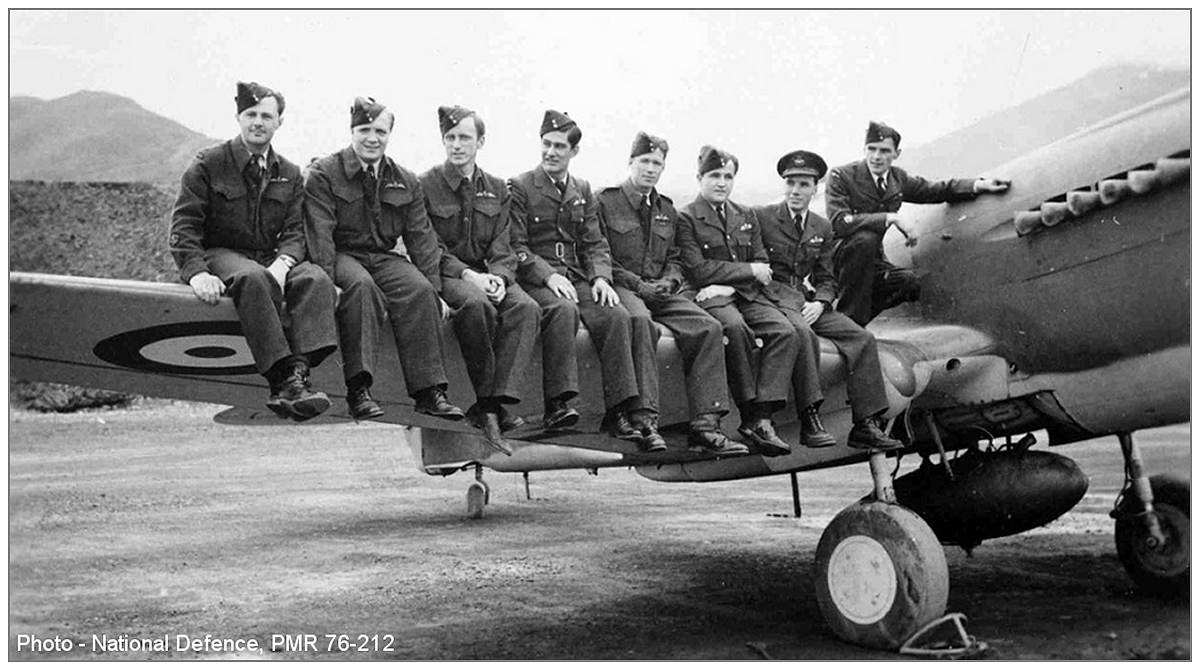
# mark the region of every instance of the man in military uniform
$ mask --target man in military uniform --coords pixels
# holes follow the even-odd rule
[[[418,412],[450,420],[462,420],[463,412],[447,401],[441,320],[445,305],[437,295],[441,287],[439,243],[426,214],[422,189],[416,176],[385,155],[395,116],[372,98],[358,97],[351,108],[351,145],[310,165],[305,183],[308,238],[313,259],[334,281],[340,292],[337,314],[350,414],[357,419],[378,417],[384,412],[369,394],[376,364],[379,330],[390,321],[406,384]]]
[[[822,427],[818,410],[823,398],[820,382],[820,335],[832,341],[846,361],[848,394],[854,422],[847,441],[850,447],[865,449],[894,449],[904,446],[882,432],[878,420],[889,407],[874,335],[830,307],[837,293],[832,261],[835,243],[831,225],[827,219],[809,210],[809,203],[827,169],[825,161],[813,152],[798,150],[784,155],[777,163],[777,172],[785,182],[785,201],[755,209],[772,267],[772,282],[764,289],[798,331],[800,348],[793,374],[793,385],[801,422],[801,442],[812,448],[834,446],[837,440]]]
[[[331,281],[307,260],[303,223],[303,192],[299,168],[275,152],[270,142],[283,120],[284,96],[258,83],[238,83],[235,97],[240,136],[202,151],[182,177],[181,189],[173,211],[169,245],[184,282],[189,283],[199,300],[216,305],[224,292],[232,297],[257,368],[270,384],[269,408],[280,416],[304,421],[326,411],[330,405],[327,395],[311,390],[308,372],[337,348],[332,314],[336,296]],[[292,327],[284,329],[281,314],[286,304]]]
[[[680,219],[677,240],[686,272],[698,292],[689,294],[722,324],[728,343],[725,353],[730,388],[743,420],[738,433],[760,454],[771,456],[790,454],[790,447],[777,435],[771,420],[772,414],[786,405],[791,372],[799,350],[798,336],[793,326],[762,290],[771,282],[771,271],[755,212],[729,200],[738,168],[737,157],[710,146],[703,146],[698,161],[699,196],[679,211]],[[757,366],[753,357],[756,339],[762,342]]]
[[[481,170],[475,160],[485,141],[485,122],[473,111],[460,106],[438,108],[439,125],[447,160],[419,176],[431,222],[442,245],[441,268],[443,297],[454,311],[453,324],[476,395],[476,402],[467,412],[467,418],[482,429],[488,441],[502,450],[509,449],[501,433],[524,423],[519,416],[507,414],[502,405],[520,402],[519,382],[531,359],[541,309],[516,283],[516,257],[511,248],[509,219],[510,199],[505,182]]]
[[[835,252],[834,262],[840,291],[837,308],[858,324],[864,326],[884,309],[919,298],[920,289],[917,277],[910,271],[893,265],[884,257],[882,239],[888,227],[895,226],[912,246],[917,242],[915,231],[897,215],[902,202],[935,203],[968,200],[981,193],[1000,193],[1008,188],[1009,182],[990,178],[945,180],[932,182],[909,174],[891,163],[900,156],[900,133],[885,124],[871,121],[867,130],[864,160],[834,168],[830,173],[826,189],[826,210],[839,243]]]
[[[656,186],[664,169],[669,146],[666,140],[639,131],[634,140],[629,161],[630,177],[621,184],[604,189],[598,196],[600,217],[613,257],[613,276],[620,301],[631,315],[634,331],[645,330],[645,335],[634,338],[635,344],[649,347],[638,356],[653,361],[659,332],[654,320],[671,330],[683,359],[690,413],[689,448],[711,454],[728,455],[749,453],[745,446],[729,439],[720,429],[720,419],[728,410],[722,325],[690,299],[679,294],[684,285],[684,274],[675,240],[678,217],[671,200],[657,191]],[[657,365],[645,366],[645,378],[638,381],[640,393],[647,401],[647,410],[655,414],[649,421],[656,429],[659,391]]]
[[[632,344],[633,338],[646,335],[633,330],[629,316],[612,285],[612,260],[598,217],[598,204],[587,182],[568,173],[569,163],[578,153],[582,131],[568,115],[548,109],[540,129],[542,161],[539,166],[508,181],[512,197],[512,243],[518,258],[518,279],[543,309],[543,319],[584,322],[596,347],[601,366],[606,413],[600,429],[616,437],[638,442],[645,448],[654,448],[662,440],[647,422],[649,402],[639,396],[638,380],[646,378],[645,366],[656,365],[656,359],[645,360],[641,353],[648,349],[644,343]],[[549,334],[543,328],[544,370],[547,388],[546,426],[552,426],[578,388],[574,346],[574,331]]]

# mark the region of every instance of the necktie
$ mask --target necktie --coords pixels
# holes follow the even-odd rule
[[[557,189],[560,193],[560,195],[564,195],[566,188],[566,184],[565,180],[554,180],[554,184]]]
[[[642,224],[647,228],[649,227],[651,216],[651,212],[652,208],[649,195],[646,195],[639,204],[639,214]]]
[[[264,186],[266,171],[266,166],[264,157],[257,154],[253,154],[249,163],[249,172],[251,179],[261,192]]]
[[[375,166],[370,163],[363,172],[363,179],[364,197],[376,224],[380,221],[381,215],[377,202],[378,184],[376,177]]]
[[[716,211],[717,215],[723,226],[727,226],[727,222],[724,205],[722,204]]]
[[[884,193],[886,190],[886,185],[883,176],[879,176],[876,181],[878,189],[880,193]]]

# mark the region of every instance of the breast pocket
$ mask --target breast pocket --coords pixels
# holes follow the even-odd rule
[[[660,275],[674,239],[674,226],[668,221],[654,221],[651,229],[651,233],[649,237],[650,247],[647,254],[655,272]]]
[[[280,235],[286,223],[287,209],[294,192],[292,182],[273,182],[268,184],[261,200],[260,209],[260,218],[266,233],[272,237]]]
[[[465,225],[462,221],[461,207],[456,203],[434,203],[430,202],[428,211],[433,227],[441,239],[448,245],[452,246],[457,241],[460,224]]]
[[[751,260],[753,256],[753,239],[750,230],[738,230],[731,234],[731,246],[737,261],[746,262]]]
[[[414,197],[412,191],[406,188],[382,188],[379,197],[380,206],[382,211],[382,232],[387,239],[394,239],[400,236],[403,232],[408,219],[408,209],[413,203]]]
[[[249,215],[249,191],[243,182],[218,182],[213,184],[214,197],[212,201],[213,215],[213,224],[211,232],[217,245],[241,246],[241,237],[247,234],[247,219]]]

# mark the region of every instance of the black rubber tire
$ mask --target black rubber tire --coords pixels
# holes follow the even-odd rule
[[[1190,586],[1190,482],[1180,476],[1161,474],[1150,477],[1154,510],[1167,541],[1164,551],[1155,551],[1146,547],[1144,541],[1146,534],[1143,521],[1135,515],[1137,502],[1128,494],[1118,510],[1114,536],[1119,559],[1133,581],[1142,591],[1156,596],[1174,599],[1188,599]]]
[[[930,527],[915,513],[899,505],[876,502],[858,502],[838,514],[824,531],[817,549],[814,570],[814,585],[818,603],[827,623],[837,636],[851,643],[874,648],[896,650],[921,627],[943,614],[948,600],[949,578],[944,550]],[[890,562],[882,560],[884,551]]]

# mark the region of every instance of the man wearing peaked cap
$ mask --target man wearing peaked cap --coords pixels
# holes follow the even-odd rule
[[[379,324],[390,323],[408,392],[415,399],[415,411],[448,420],[462,420],[463,412],[447,400],[441,319],[449,310],[437,294],[441,288],[441,249],[428,217],[418,177],[385,155],[394,121],[394,113],[370,97],[358,97],[350,108],[351,145],[312,164],[305,180],[308,239],[314,259],[341,290],[337,311],[349,411],[355,419],[376,418],[384,412],[370,394],[378,356]]]
[[[201,301],[216,305],[223,293],[232,298],[258,370],[270,384],[269,408],[280,416],[302,421],[324,412],[331,405],[326,394],[311,390],[308,372],[336,349],[336,333],[332,315],[335,298],[332,282],[307,260],[302,211],[303,192],[299,167],[275,152],[270,143],[283,120],[284,96],[257,83],[237,83],[235,100],[240,134],[236,138],[201,151],[182,177],[181,189],[173,211],[169,245],[182,277]],[[286,308],[291,326],[285,330],[282,312]]]
[[[511,248],[509,226],[510,197],[504,181],[482,170],[475,160],[485,141],[485,125],[480,115],[462,106],[438,107],[438,121],[447,160],[422,174],[420,180],[431,222],[442,244],[441,272],[443,298],[454,311],[453,324],[477,401],[467,412],[467,419],[481,428],[487,441],[502,451],[510,448],[501,434],[522,424],[521,417],[508,413],[504,406],[520,402],[520,381],[530,362],[539,325],[540,308],[516,283],[516,257]]]
[[[836,308],[863,327],[884,309],[918,298],[920,289],[917,277],[910,271],[888,263],[883,250],[883,237],[888,227],[895,226],[910,246],[917,244],[917,232],[897,214],[903,202],[926,203],[952,202],[972,199],[982,193],[1001,193],[1008,189],[1009,181],[988,178],[930,181],[910,174],[892,164],[900,155],[900,133],[886,124],[870,121],[865,138],[865,159],[832,169],[826,188],[826,209],[838,242],[834,262],[840,293]]]
[[[727,375],[733,399],[738,406],[742,421],[738,431],[754,452],[769,457],[790,454],[790,447],[777,434],[770,417],[787,404],[791,371],[799,348],[796,330],[763,291],[771,281],[771,271],[761,234],[761,227],[753,211],[730,200],[738,167],[737,157],[711,146],[703,146],[698,157],[699,196],[681,209],[677,240],[685,270],[692,285],[691,296],[721,323],[728,343],[725,349]],[[761,350],[755,358],[756,341],[762,341]]]
[[[518,281],[543,309],[543,378],[546,402],[545,427],[552,428],[577,421],[577,413],[566,404],[579,391],[574,339],[579,320],[586,325],[600,359],[606,412],[601,429],[618,438],[644,443],[646,437],[630,423],[630,415],[647,409],[648,400],[640,397],[637,383],[639,362],[634,360],[631,319],[612,285],[612,258],[598,218],[598,205],[588,182],[569,173],[569,163],[578,154],[581,129],[566,114],[548,109],[541,124],[541,165],[508,180],[512,198],[512,243],[518,259]]]
[[[657,430],[659,414],[659,390],[656,348],[659,337],[657,321],[671,331],[684,362],[690,424],[688,444],[691,449],[718,456],[749,453],[745,446],[729,439],[720,429],[720,418],[729,412],[722,324],[681,292],[686,284],[675,236],[679,220],[671,200],[655,189],[664,169],[669,146],[665,139],[638,132],[633,142],[629,162],[629,178],[620,184],[605,189],[598,194],[600,219],[613,255],[613,276],[619,298],[632,317],[634,359],[642,374],[638,377],[639,395],[647,400],[646,407],[632,416],[633,425],[643,433],[643,447],[651,452],[667,448]]]
[[[832,341],[846,361],[848,394],[854,422],[848,441],[849,446],[864,449],[895,449],[904,445],[883,433],[877,421],[889,407],[874,336],[844,315],[830,308],[836,294],[832,260],[835,243],[832,228],[828,220],[808,208],[819,181],[826,174],[826,163],[818,154],[798,149],[785,155],[777,163],[777,172],[783,180],[784,200],[779,203],[755,208],[772,268],[772,282],[764,289],[797,331],[800,347],[792,377],[794,395],[801,426],[801,443],[810,448],[835,446],[838,441],[822,426],[819,411],[823,398],[820,382],[820,336]]]

